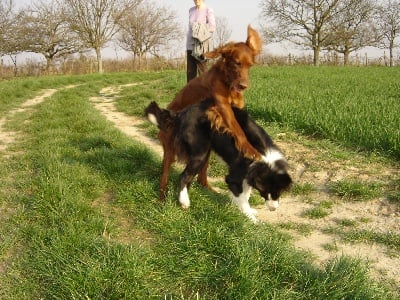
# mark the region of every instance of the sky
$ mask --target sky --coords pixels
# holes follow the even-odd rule
[[[213,8],[215,16],[225,18],[232,33],[228,40],[238,42],[245,41],[247,37],[247,26],[250,25],[256,29],[260,29],[261,13],[260,4],[263,0],[204,0],[206,5]],[[190,7],[194,6],[194,0],[156,0],[169,7],[177,13],[178,21],[186,32],[188,25],[188,12]],[[295,50],[292,44],[289,48],[281,44],[269,44],[265,43],[264,51],[273,54],[289,54]],[[185,47],[184,42],[182,47]]]
[[[229,29],[233,30],[229,40],[234,41],[245,41],[247,37],[247,26],[250,25],[254,28],[259,28],[260,2],[263,0],[204,0],[207,5],[213,8],[214,12],[217,17],[223,17],[227,20]],[[186,32],[188,24],[188,12],[190,7],[194,6],[194,0],[152,0],[161,5],[169,7],[176,12],[178,22],[181,26],[182,30]],[[290,49],[286,49],[275,45],[271,46],[266,45],[265,49],[270,52],[276,54],[280,54],[283,50],[284,54],[289,53]],[[18,8],[31,4],[35,0],[13,0],[17,8]],[[186,35],[182,35],[182,55],[185,50],[185,43]],[[115,50],[105,51],[107,56],[107,52],[111,55],[115,55]]]
[[[247,27],[250,23],[253,27],[258,27],[259,23],[258,19],[260,12],[259,4],[262,0],[204,0],[206,5],[213,8],[214,12],[217,17],[225,17],[232,32],[231,39],[235,41],[243,41],[246,39]],[[188,11],[190,7],[194,6],[194,0],[157,0],[159,1],[176,11],[180,22],[185,30],[186,30],[188,22]]]
[[[216,16],[223,17],[227,19],[229,26],[232,30],[231,40],[241,41],[246,39],[247,27],[250,24],[257,28],[258,24],[258,18],[260,10],[259,6],[260,0],[204,0],[207,5],[213,8]],[[178,21],[181,25],[182,29],[186,30],[188,25],[188,11],[190,7],[194,6],[194,0],[152,0],[161,5],[169,7],[177,13]],[[31,4],[33,0],[13,0],[17,8]]]
[[[229,29],[231,29],[232,33],[230,39],[232,41],[245,41],[247,36],[247,26],[250,25],[254,28],[258,29],[260,28],[261,14],[260,4],[263,0],[204,0],[207,5],[213,8],[214,12],[217,17],[223,17],[227,20]],[[182,30],[186,32],[188,24],[188,11],[190,7],[194,6],[194,0],[152,0],[161,5],[169,7],[176,12],[178,22],[181,26]],[[271,44],[265,43],[264,49],[267,53],[277,55],[299,54],[301,51],[291,44]],[[383,50],[372,49],[368,49],[369,57],[378,57],[383,55]],[[32,3],[32,0],[14,0],[17,8]],[[115,49],[103,50],[103,57],[111,56],[115,56]],[[185,50],[185,41],[186,35],[182,35],[182,55]],[[363,56],[366,50],[361,50],[359,53]],[[311,51],[304,53],[308,54],[312,52]]]
[[[262,18],[260,5],[263,0],[204,0],[207,5],[213,8],[214,12],[217,17],[225,17],[232,32],[230,40],[235,41],[245,41],[247,36],[247,26],[250,25],[255,29],[259,29]],[[178,20],[184,30],[186,30],[188,25],[188,11],[190,7],[194,6],[194,0],[154,0],[170,7],[177,12]],[[264,45],[264,51],[270,54],[277,55],[288,55],[289,53],[297,55],[302,53],[311,54],[311,50],[307,51],[301,50],[294,45],[289,43],[272,44],[265,42]],[[371,48],[359,50],[358,52],[362,57],[367,51],[370,58],[383,56],[383,50],[381,50],[370,47]],[[355,51],[351,54],[354,55]]]

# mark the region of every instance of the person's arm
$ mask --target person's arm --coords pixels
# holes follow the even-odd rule
[[[207,23],[209,27],[210,32],[214,32],[216,28],[216,22],[214,12],[212,8],[208,7],[207,12]]]

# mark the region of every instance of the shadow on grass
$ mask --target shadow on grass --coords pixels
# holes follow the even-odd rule
[[[138,145],[131,146],[117,145],[103,137],[96,136],[92,137],[87,137],[73,141],[72,145],[80,151],[75,157],[65,158],[87,165],[92,169],[103,174],[115,187],[123,183],[128,186],[133,187],[132,194],[145,193],[144,198],[158,199],[159,187],[159,182],[161,175],[161,161],[157,154],[156,154],[144,146]],[[198,207],[204,200],[213,202],[213,205],[221,206],[225,206],[230,202],[227,195],[218,194],[199,186],[195,179],[189,191],[192,200],[193,206]],[[171,202],[178,206],[178,184],[180,171],[172,168],[168,179],[168,185],[167,202]],[[147,192],[141,189],[147,187]]]
[[[81,154],[79,157],[75,157],[75,159],[86,164],[90,165],[90,167],[102,173],[111,179],[117,180],[123,178],[127,178],[138,179],[138,175],[144,178],[153,179],[159,164],[156,159],[156,157],[151,151],[144,147],[125,146],[127,147],[115,145],[111,142],[101,137],[89,137],[76,141],[75,142],[75,146],[80,150]]]

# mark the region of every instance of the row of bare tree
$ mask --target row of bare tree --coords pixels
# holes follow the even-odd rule
[[[64,59],[73,54],[92,50],[96,53],[97,71],[103,73],[103,62],[101,50],[112,42],[121,48],[133,54],[134,61],[138,61],[139,67],[143,57],[148,54],[157,57],[163,56],[167,50],[185,37],[183,31],[177,21],[177,16],[175,12],[153,0],[33,0],[32,4],[16,10],[13,0],[0,0],[0,57],[7,55],[12,59],[19,53],[31,52],[43,55],[47,61],[46,68],[50,73],[56,60]],[[396,42],[399,38],[400,26],[400,0],[383,0],[379,2],[371,0],[260,0],[262,23],[261,28],[266,41],[275,42],[286,40],[302,46],[306,49],[312,49],[314,54],[313,63],[318,66],[321,50],[335,51],[344,55],[344,64],[347,64],[350,53],[366,46],[373,46],[388,49],[392,67],[394,49],[399,46]],[[215,35],[215,44],[220,45],[229,39],[231,33],[226,18],[217,17],[217,31]]]
[[[101,50],[112,41],[116,41],[122,49],[132,52],[135,57],[140,57],[147,53],[158,54],[158,50],[182,37],[175,13],[166,7],[157,5],[153,1],[130,0],[35,0],[32,4],[15,12],[13,0],[0,0],[0,56],[7,55],[11,56],[23,52],[31,52],[41,54],[45,57],[48,69],[52,68],[54,60],[70,54],[91,50],[96,53],[98,71],[103,73],[102,56]]]
[[[350,53],[358,50],[367,46],[372,46],[388,50],[389,54],[390,66],[393,66],[394,58],[394,49],[399,46],[400,28],[400,0],[286,0],[262,0],[261,4],[263,20],[263,33],[268,40],[277,42],[286,40],[306,48],[313,50],[313,59],[314,65],[318,65],[321,50],[332,50],[344,55],[344,65],[349,62]]]
[[[13,0],[0,0],[0,56],[8,55],[13,60],[16,70],[16,54],[23,52],[30,52],[43,55],[47,62],[47,71],[51,72],[55,60],[75,53],[93,50],[96,55],[98,72],[103,73],[103,63],[101,50],[112,42],[133,55],[134,61],[138,61],[139,67],[144,55],[162,56],[166,50],[185,36],[177,20],[176,12],[152,0],[33,0],[32,4],[15,11]],[[221,43],[229,38],[231,32],[227,27],[226,19],[217,17],[217,24],[220,29],[216,35],[217,40]]]

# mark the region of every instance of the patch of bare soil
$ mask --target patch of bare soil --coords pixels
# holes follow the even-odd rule
[[[47,89],[49,90],[44,90],[41,94],[34,98],[28,100],[21,104],[21,106],[11,111],[5,116],[0,119],[0,152],[5,151],[9,145],[13,143],[17,139],[18,133],[10,131],[4,130],[4,126],[9,118],[10,120],[16,113],[23,112],[42,102],[45,98],[49,97],[57,91],[53,89]],[[7,152],[5,155],[8,156]]]
[[[132,217],[127,215],[123,209],[119,208],[113,204],[114,196],[112,192],[106,192],[98,198],[92,203],[92,207],[99,209],[102,215],[109,219],[113,220],[113,224],[117,227],[116,230],[110,230],[109,225],[107,221],[104,229],[102,234],[104,238],[110,240],[114,240],[122,244],[126,244],[135,243],[138,245],[149,245],[153,240],[150,233],[143,230],[139,230],[134,226],[134,222],[132,221]],[[113,235],[109,232],[117,232]]]
[[[368,161],[362,156],[348,159],[340,157],[336,159],[331,157],[329,150],[308,147],[296,142],[288,142],[288,138],[280,140],[278,135],[276,141],[286,155],[291,166],[291,173],[296,184],[310,184],[316,189],[307,197],[286,195],[280,200],[281,206],[275,211],[270,211],[264,206],[257,207],[259,221],[275,224],[291,224],[295,227],[300,227],[306,225],[309,230],[305,233],[295,229],[287,229],[288,233],[292,236],[296,247],[310,252],[318,264],[322,265],[331,259],[343,255],[356,257],[367,262],[371,268],[371,275],[378,279],[391,281],[396,287],[400,288],[400,256],[381,244],[357,242],[347,243],[338,235],[328,232],[328,228],[338,228],[340,222],[351,222],[354,229],[361,230],[369,230],[380,233],[400,233],[400,213],[399,206],[391,203],[385,198],[357,202],[351,201],[346,202],[329,193],[327,186],[329,182],[346,179],[354,179],[385,182],[394,176],[399,176],[399,168]],[[113,102],[118,93],[124,86],[106,88],[100,91],[100,96],[91,99],[95,107],[111,121],[116,127],[127,135],[146,145],[161,156],[162,148],[157,140],[149,138],[139,127],[146,119],[133,117],[117,111]],[[324,201],[332,202],[333,206],[329,210],[329,214],[322,218],[313,219],[305,216],[304,212]]]

